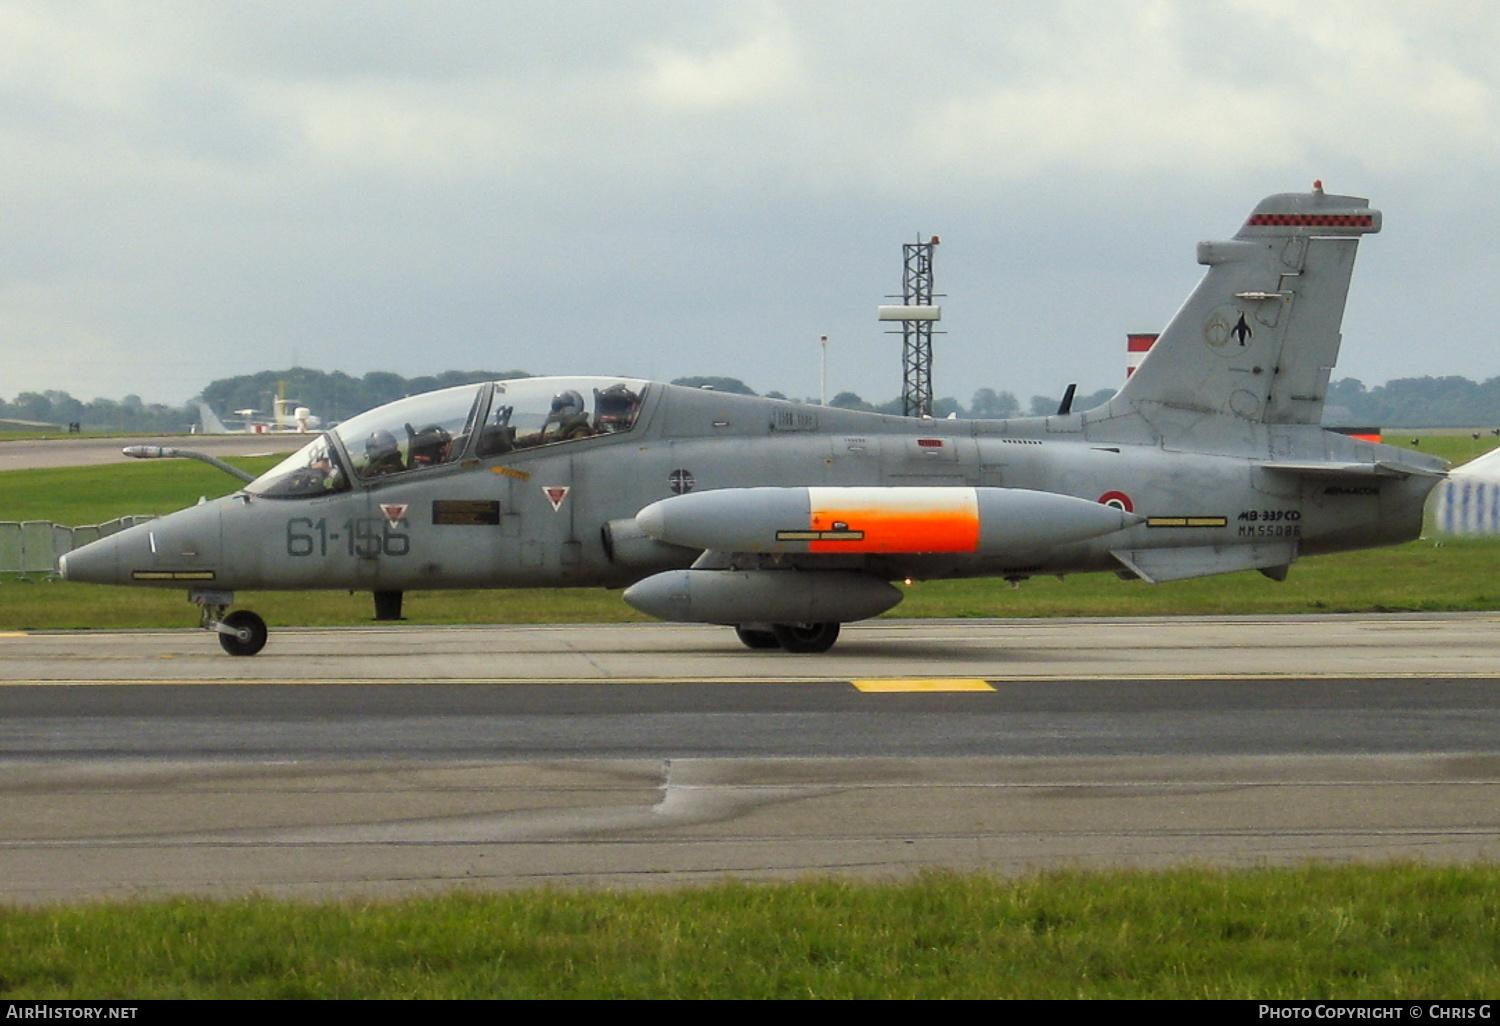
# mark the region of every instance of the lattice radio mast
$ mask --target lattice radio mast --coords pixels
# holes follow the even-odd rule
[[[902,322],[903,350],[903,413],[910,417],[931,417],[933,405],[932,370],[933,355],[932,348],[933,324],[941,319],[941,307],[933,305],[934,293],[933,252],[940,240],[934,235],[930,241],[903,245],[904,264],[902,306],[879,306],[878,320]]]

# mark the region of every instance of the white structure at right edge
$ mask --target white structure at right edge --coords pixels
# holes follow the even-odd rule
[[[1456,534],[1500,534],[1500,449],[1496,449],[1450,471],[1446,480],[1440,483],[1434,494],[1434,525],[1440,532]]]

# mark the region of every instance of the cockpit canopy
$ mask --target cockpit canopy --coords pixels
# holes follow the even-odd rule
[[[347,490],[355,484],[390,475],[412,473],[464,460],[498,457],[510,452],[629,431],[635,426],[647,386],[640,380],[611,378],[531,378],[449,388],[403,399],[356,416],[304,447],[246,487],[249,493],[274,498],[314,497]]]

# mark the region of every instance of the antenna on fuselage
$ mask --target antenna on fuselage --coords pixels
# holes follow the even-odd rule
[[[1061,416],[1070,414],[1075,396],[1077,387],[1077,383],[1071,383],[1067,385],[1056,415]]]

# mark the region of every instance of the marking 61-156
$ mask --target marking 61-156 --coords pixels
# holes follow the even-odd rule
[[[404,532],[394,530],[390,522],[380,517],[348,518],[338,525],[338,530],[330,531],[325,518],[292,518],[287,522],[286,551],[291,557],[328,556],[331,546],[334,551],[341,549],[351,556],[366,558],[382,556],[399,557],[409,553],[409,536]]]

